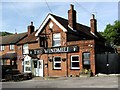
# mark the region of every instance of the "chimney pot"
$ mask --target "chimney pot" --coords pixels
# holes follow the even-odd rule
[[[70,9],[74,10],[74,5],[70,4]]]
[[[92,15],[92,19],[95,19],[95,15],[93,13]]]
[[[33,27],[33,22],[31,20],[31,24]]]

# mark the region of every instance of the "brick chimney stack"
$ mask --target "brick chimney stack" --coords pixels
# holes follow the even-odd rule
[[[68,10],[68,25],[74,29],[76,29],[76,11],[74,9],[74,5],[71,4],[70,6],[70,10]]]
[[[29,35],[34,32],[35,27],[33,26],[33,22],[30,23],[32,24],[28,26],[28,35]]]
[[[91,18],[90,23],[91,33],[92,31],[95,35],[97,31],[97,19],[96,21],[95,16],[96,15],[92,14],[92,18]]]

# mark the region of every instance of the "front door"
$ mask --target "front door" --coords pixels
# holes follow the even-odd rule
[[[38,61],[36,59],[34,62],[34,76],[38,76]]]
[[[34,76],[39,76],[43,77],[43,60],[38,60],[34,61]]]

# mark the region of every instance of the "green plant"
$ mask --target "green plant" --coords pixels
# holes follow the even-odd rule
[[[88,75],[89,77],[93,76],[92,70],[90,69],[82,69],[82,72],[81,70],[80,75]]]

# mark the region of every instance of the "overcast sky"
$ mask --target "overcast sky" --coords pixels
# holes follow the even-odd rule
[[[96,16],[98,26],[98,31],[104,31],[106,25],[110,23],[111,24],[113,24],[115,20],[118,20],[118,4],[117,0],[113,1],[115,2],[110,2],[110,0],[109,0],[106,2],[101,2],[94,0],[92,0],[88,2],[79,2],[82,0],[75,0],[64,2],[61,0],[61,2],[55,1],[55,0],[51,2],[51,0],[43,0],[39,0],[39,2],[35,0],[20,0],[22,1],[8,0],[4,1],[2,0],[2,3],[0,3],[2,7],[0,8],[1,14],[2,15],[0,18],[0,30],[3,31],[7,31],[13,33],[15,33],[15,28],[17,32],[18,33],[27,32],[27,26],[31,24],[30,23],[32,20],[36,29],[38,29],[43,21],[47,15],[48,13],[52,13],[56,15],[67,19],[68,17],[68,9],[70,8],[70,4],[73,4],[75,9],[77,13],[77,22],[78,22],[85,25],[90,26],[90,21],[91,15],[93,12]],[[47,3],[45,2],[47,1]]]

